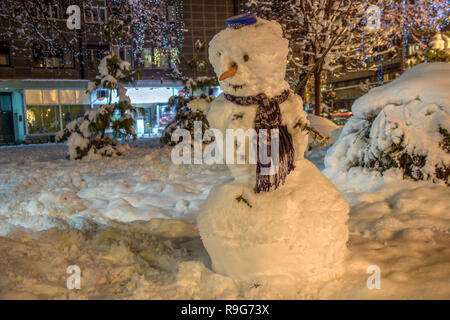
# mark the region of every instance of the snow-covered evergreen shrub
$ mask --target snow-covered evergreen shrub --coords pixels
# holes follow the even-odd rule
[[[113,53],[103,58],[98,65],[99,74],[94,81],[89,83],[88,91],[91,93],[98,88],[108,88],[110,93],[109,101],[111,102],[113,93],[117,93],[119,100],[117,103],[104,105],[88,110],[83,116],[67,124],[66,129],[57,133],[56,140],[60,142],[66,141],[69,148],[69,156],[71,160],[81,159],[87,156],[92,159],[107,156],[121,155],[130,147],[120,144],[118,140],[107,135],[105,130],[112,129],[115,136],[124,137],[130,136],[136,139],[136,134],[133,126],[134,120],[131,114],[134,110],[130,99],[126,94],[126,90],[122,84],[134,82],[138,74],[136,71],[132,71],[128,62],[121,60],[117,54]],[[116,37],[121,30],[121,26],[116,19],[110,19],[104,32],[104,38],[111,42],[111,37]]]
[[[128,111],[132,110],[132,106],[125,101],[112,105],[105,105],[99,106],[86,112],[84,116],[70,122],[63,131],[60,131],[57,136],[57,141],[66,141],[69,148],[69,157],[73,160],[81,159],[87,156],[91,159],[109,156],[121,155],[130,147],[120,144],[118,140],[104,134],[108,128],[112,127],[114,131],[122,136],[136,136],[133,127],[134,121]],[[115,117],[117,111],[124,116]]]
[[[206,45],[198,40],[195,43],[195,49],[194,56],[191,60],[187,60],[183,55],[178,58],[177,65],[182,66],[186,74],[184,74],[176,67],[173,75],[174,79],[183,81],[184,85],[184,95],[178,95],[170,98],[168,104],[169,108],[175,107],[176,114],[174,119],[166,126],[162,134],[161,142],[170,145],[176,144],[171,141],[173,131],[179,128],[190,130],[193,139],[194,127],[194,121],[201,121],[203,132],[209,128],[209,123],[201,107],[207,105],[214,97],[202,92],[199,96],[198,91],[219,85],[216,77],[207,76],[208,68],[209,64],[207,60],[201,58],[202,53],[206,52]]]
[[[369,168],[382,172],[394,168],[401,169],[404,178],[408,177],[417,180],[442,180],[449,185],[450,163],[450,64],[444,63],[430,63],[419,65],[408,70],[400,77],[389,84],[371,90],[355,102],[352,108],[354,115],[346,124],[338,140],[329,150],[325,159],[325,164],[328,175],[336,174],[354,167],[362,167]]]
[[[426,50],[418,50],[407,62],[407,66],[411,67],[418,64],[426,62],[445,62],[450,63],[450,32],[446,32],[442,33],[438,32],[429,40],[428,46]]]
[[[209,127],[208,121],[203,111],[206,110],[201,110],[201,106],[206,105],[216,97],[203,94],[198,97],[193,96],[189,97],[179,96],[174,96],[169,99],[168,107],[175,107],[176,114],[174,118],[165,128],[160,139],[162,143],[173,146],[177,143],[172,141],[171,142],[172,132],[178,128],[182,128],[187,130],[191,133],[191,137],[194,137],[194,122],[199,120],[202,124],[202,132],[205,132]]]

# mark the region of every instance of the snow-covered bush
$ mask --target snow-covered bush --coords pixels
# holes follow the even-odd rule
[[[203,133],[209,128],[209,124],[203,109],[206,105],[216,97],[203,93],[199,93],[206,89],[206,91],[213,86],[217,86],[218,82],[216,77],[207,76],[208,70],[209,62],[201,57],[206,50],[206,45],[197,39],[194,49],[195,49],[193,58],[189,60],[182,56],[178,57],[177,66],[174,71],[173,78],[184,82],[184,94],[171,97],[168,103],[169,108],[175,108],[176,116],[165,128],[162,134],[161,142],[170,145],[176,144],[171,141],[173,131],[179,128],[186,129],[190,131],[193,138],[194,128],[194,121],[201,121]],[[177,68],[182,65],[185,75]]]
[[[209,128],[209,124],[204,112],[207,110],[202,110],[202,106],[207,106],[209,102],[213,100],[216,97],[203,94],[198,97],[193,96],[189,97],[179,96],[174,96],[169,99],[168,107],[175,107],[176,114],[174,118],[165,128],[160,139],[162,143],[175,146],[176,142],[171,141],[173,131],[179,128],[188,130],[194,138],[194,122],[198,121],[202,123],[202,132],[205,132]],[[191,140],[193,143],[194,139]]]
[[[426,50],[419,50],[406,62],[409,67],[422,63],[427,62],[450,62],[450,32],[443,33],[438,32],[429,40],[428,46]]]
[[[91,159],[109,156],[121,155],[128,149],[128,145],[121,145],[118,140],[105,134],[106,130],[110,127],[117,133],[123,136],[130,135],[136,137],[133,126],[134,121],[128,112],[131,106],[129,103],[123,101],[113,105],[110,104],[97,107],[86,112],[84,116],[70,122],[63,131],[60,131],[57,136],[57,141],[66,141],[69,148],[69,156],[71,160],[81,159],[87,156]],[[117,110],[122,116],[116,117]]]
[[[387,170],[394,168],[401,170],[404,178],[408,177],[417,180],[442,180],[449,185],[450,162],[450,64],[444,63],[429,63],[416,66],[408,70],[401,76],[390,84],[370,90],[367,94],[356,100],[352,108],[354,115],[346,124],[337,142],[329,149],[325,159],[326,175],[331,176],[354,167],[362,167],[374,169],[382,173]]]
[[[118,140],[107,135],[106,131],[111,128],[116,136],[123,137],[132,136],[135,140],[136,136],[134,128],[134,120],[131,114],[134,110],[130,99],[126,94],[126,90],[122,84],[135,82],[138,72],[130,70],[130,64],[120,59],[116,52],[103,58],[98,65],[99,74],[94,81],[89,83],[88,91],[91,93],[98,88],[105,88],[109,89],[110,94],[109,98],[110,104],[102,105],[87,111],[83,116],[67,124],[66,129],[57,133],[56,140],[60,142],[66,141],[69,148],[69,156],[71,160],[81,159],[87,156],[91,159],[124,154],[122,153],[130,147],[120,144]],[[116,19],[110,19],[105,32],[105,38],[110,41],[112,36],[117,37],[118,30],[122,30]],[[111,104],[112,96],[116,92],[119,99],[118,103]]]

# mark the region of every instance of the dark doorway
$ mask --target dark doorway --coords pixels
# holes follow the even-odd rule
[[[15,141],[14,136],[13,109],[12,106],[12,98],[10,93],[0,93],[0,144],[5,143],[12,143]]]

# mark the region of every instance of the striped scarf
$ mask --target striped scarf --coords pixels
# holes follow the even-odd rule
[[[245,106],[258,104],[254,124],[254,128],[256,132],[257,142],[256,144],[257,148],[256,152],[257,156],[256,171],[256,184],[254,188],[255,193],[264,192],[269,192],[272,188],[277,189],[281,182],[283,185],[287,175],[295,168],[295,157],[293,144],[291,136],[287,129],[286,125],[282,125],[281,115],[279,105],[289,98],[290,90],[285,90],[278,96],[269,99],[266,94],[262,93],[255,96],[239,97],[224,93],[224,95],[227,100],[236,104]],[[262,174],[261,168],[271,168],[271,163],[265,164],[261,163],[260,152],[260,147],[267,147],[267,156],[272,158],[272,163],[278,164],[278,170],[274,175]],[[279,153],[278,162],[271,155],[271,129],[278,129],[279,141]],[[266,143],[260,139],[261,129],[265,129],[267,133],[267,138]]]

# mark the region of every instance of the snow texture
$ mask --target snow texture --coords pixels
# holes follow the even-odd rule
[[[195,222],[199,209],[212,188],[230,179],[229,171],[223,166],[175,166],[169,161],[170,149],[157,147],[151,140],[138,141],[133,151],[121,157],[96,160],[69,161],[65,159],[67,149],[66,145],[50,144],[0,148],[0,298],[5,299],[294,299],[305,298],[328,299],[448,299],[450,295],[450,196],[448,188],[424,181],[400,181],[394,178],[356,175],[347,180],[333,181],[350,203],[348,255],[344,263],[345,274],[310,292],[307,285],[293,283],[277,291],[263,283],[258,286],[245,286],[211,270],[211,262],[202,244]],[[68,290],[66,268],[74,263],[82,269],[81,290]],[[378,265],[381,270],[381,290],[369,290],[366,285],[369,265]],[[287,214],[284,203],[273,217],[273,228],[286,224],[280,219]],[[257,221],[258,215],[252,214],[247,218]],[[310,159],[321,153],[315,148]],[[247,206],[234,200],[239,208]],[[311,192],[302,187],[301,192]]]
[[[450,167],[450,154],[439,145],[443,140],[443,136],[439,131],[440,127],[450,132],[450,63],[431,63],[419,65],[406,71],[403,75],[386,85],[372,89],[365,95],[356,100],[352,108],[354,114],[345,125],[338,140],[329,150],[325,159],[326,175],[330,177],[342,175],[363,164],[365,166],[379,159],[382,153],[388,152],[393,145],[401,144],[409,155],[426,156],[426,162],[419,172],[413,172],[419,179],[421,174],[425,180],[429,179],[436,180],[436,168]]]
[[[311,114],[308,114],[307,118],[310,124],[310,127],[318,132],[323,136],[329,138],[326,142],[327,146],[328,145],[334,144],[338,138],[342,129],[342,128],[329,119]],[[309,149],[320,147],[320,142],[313,138],[312,135],[309,135],[308,140]]]

